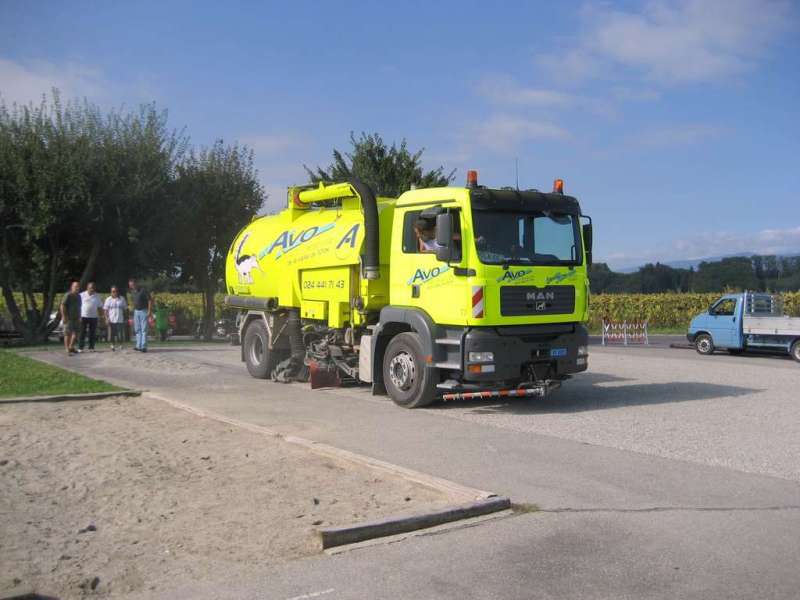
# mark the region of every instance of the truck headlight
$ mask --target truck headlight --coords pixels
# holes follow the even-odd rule
[[[586,345],[581,345],[583,346],[578,346],[577,351],[577,355],[580,356],[588,356],[588,346]]]
[[[494,362],[494,357],[493,352],[468,352],[468,361],[473,363]]]

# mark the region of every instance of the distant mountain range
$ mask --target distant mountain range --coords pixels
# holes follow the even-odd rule
[[[739,253],[693,259],[669,261],[658,261],[662,264],[676,269],[682,269],[697,268],[701,262],[718,262],[726,258],[745,257],[760,255],[756,252],[742,252]],[[623,273],[633,273],[639,270],[644,264],[638,266],[615,269],[616,272]],[[779,255],[780,258],[787,258],[800,256],[800,254],[788,254],[784,255]]]

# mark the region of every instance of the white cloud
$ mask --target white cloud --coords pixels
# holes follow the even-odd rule
[[[478,94],[494,105],[517,109],[558,110],[578,109],[605,116],[613,116],[615,112],[614,103],[610,101],[554,89],[522,86],[511,77],[496,75],[483,78],[478,84],[477,89]]]
[[[581,99],[577,96],[564,92],[548,89],[527,88],[523,87],[508,77],[495,76],[482,79],[479,83],[477,89],[479,94],[494,104],[514,106],[548,107],[563,108],[575,105]]]
[[[571,136],[568,131],[556,124],[548,121],[535,120],[506,114],[496,114],[476,126],[474,133],[470,138],[473,142],[477,140],[480,145],[494,151],[499,152],[511,151],[522,143],[535,140],[562,141],[568,140]]]
[[[0,96],[7,105],[16,104],[38,103],[44,95],[49,95],[53,88],[59,89],[63,98],[85,97],[95,100],[107,98],[109,85],[104,79],[101,72],[93,68],[75,63],[57,64],[45,61],[17,62],[0,57]]]
[[[675,124],[677,125],[655,127],[647,129],[632,135],[627,139],[632,146],[663,147],[679,145],[689,145],[698,143],[718,137],[726,132],[723,128],[711,125],[697,124]]]
[[[672,249],[680,257],[689,259],[709,256],[709,251],[713,256],[744,252],[762,254],[791,254],[800,253],[800,226],[783,229],[766,229],[750,234],[723,232],[705,232],[691,238],[674,240],[671,244]]]
[[[683,0],[677,3],[655,0],[645,4],[639,11],[628,12],[611,8],[606,4],[587,5],[583,11],[584,30],[572,37],[582,41],[576,46],[539,57],[540,63],[561,75],[579,79],[594,75],[608,75],[616,68],[631,69],[649,80],[668,83],[703,82],[728,77],[749,69],[763,56],[777,36],[785,30],[791,18],[790,3],[785,0]]]
[[[692,260],[704,258],[742,254],[781,255],[793,255],[800,254],[800,226],[781,229],[767,229],[750,233],[717,231],[697,233],[690,238],[681,238],[655,245],[650,251],[635,254],[619,253],[606,254],[600,261],[607,261],[612,268],[622,268],[639,266],[649,262],[667,262],[679,260]]]

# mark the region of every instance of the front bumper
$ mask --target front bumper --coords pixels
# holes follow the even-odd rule
[[[529,380],[532,368],[537,379],[560,379],[574,373],[585,371],[588,367],[588,355],[578,355],[578,347],[588,347],[588,331],[581,323],[568,323],[528,326],[476,327],[465,332],[462,358],[464,362],[463,381],[473,383],[516,382]],[[494,354],[494,371],[477,373],[470,372],[468,358],[471,352],[490,352]]]
[[[688,341],[690,344],[694,344],[697,336],[697,333],[689,332],[687,332],[686,336]]]

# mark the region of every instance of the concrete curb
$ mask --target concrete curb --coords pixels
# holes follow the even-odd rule
[[[116,391],[76,394],[67,394],[44,396],[28,396],[5,398],[0,398],[0,405],[7,404],[37,402],[57,402],[102,399],[121,396],[128,397],[140,396],[143,392],[139,390],[122,389]]]
[[[407,533],[465,519],[477,517],[510,509],[511,505],[510,499],[506,497],[491,497],[479,501],[415,515],[400,517],[391,517],[382,520],[357,524],[351,526],[322,529],[318,531],[323,549],[357,543],[373,539]]]
[[[253,432],[272,437],[277,437],[291,444],[300,446],[320,455],[356,464],[394,476],[400,477],[411,482],[442,492],[458,502],[475,502],[498,497],[492,492],[469,487],[454,482],[377,459],[355,453],[322,443],[291,435],[285,435],[271,429],[208,411],[153,393],[147,392],[144,397],[150,397],[166,403],[174,407],[204,418],[208,418],[229,424]]]

